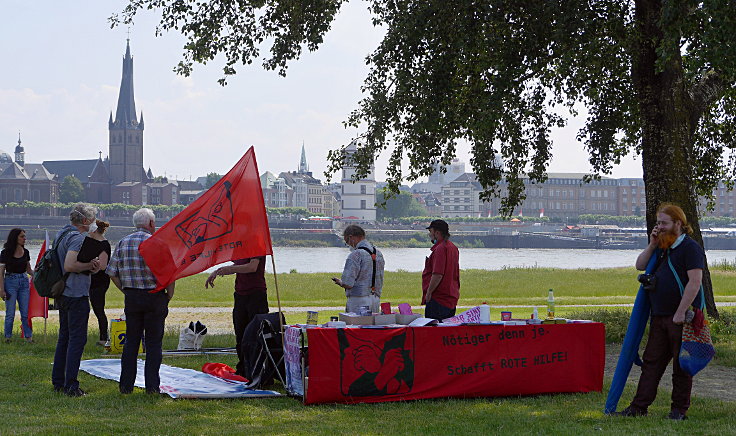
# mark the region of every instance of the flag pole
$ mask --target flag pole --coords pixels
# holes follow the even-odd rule
[[[279,315],[280,332],[282,333],[284,332],[283,317],[280,300],[280,296],[279,291],[276,271],[275,260],[273,253],[271,254],[274,279],[275,284],[277,301]]]

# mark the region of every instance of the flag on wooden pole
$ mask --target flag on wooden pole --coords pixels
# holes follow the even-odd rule
[[[231,170],[199,198],[169,221],[139,246],[139,250],[157,281],[157,289],[162,289],[178,279],[199,273],[213,266],[227,261],[259,256],[272,255],[271,239],[254,150],[251,146],[246,153]]]

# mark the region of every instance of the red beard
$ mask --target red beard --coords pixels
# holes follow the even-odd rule
[[[660,249],[665,250],[671,247],[677,239],[679,235],[671,231],[667,231],[669,232],[658,234],[658,245]]]

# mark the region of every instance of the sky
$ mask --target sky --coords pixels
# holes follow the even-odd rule
[[[382,30],[372,26],[365,2],[355,0],[344,5],[320,49],[290,63],[286,78],[262,69],[259,62],[238,69],[238,74],[229,78],[226,88],[218,85],[223,62],[219,58],[206,65],[196,65],[191,77],[178,76],[172,71],[181,57],[184,38],[174,32],[155,37],[158,14],[148,11],[140,13],[130,31],[130,44],[133,57],[136,109],[144,114],[144,166],[157,175],[173,176],[180,180],[195,179],[210,172],[226,173],[252,144],[255,148],[260,173],[297,170],[303,143],[309,166],[316,178],[324,179],[327,151],[349,143],[360,131],[343,127],[343,122],[361,99],[360,87],[368,71],[364,59],[381,41]],[[37,163],[46,160],[91,159],[108,155],[107,120],[116,107],[128,29],[124,27],[111,29],[107,19],[112,13],[122,11],[125,0],[32,0],[4,0],[0,27],[0,149],[12,155],[20,131],[27,162]],[[549,172],[588,172],[587,153],[574,137],[584,118],[584,114],[570,121],[568,127],[553,132],[554,150]],[[642,177],[641,159],[628,158],[614,168],[612,177]],[[376,179],[384,180],[388,155],[376,161]],[[466,171],[471,171],[467,145],[460,145],[457,156],[466,163]]]

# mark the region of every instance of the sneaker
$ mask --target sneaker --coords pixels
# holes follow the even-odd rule
[[[75,388],[77,389],[69,390],[65,391],[65,394],[70,397],[82,397],[87,395],[85,391],[84,391],[80,388]]]
[[[11,338],[7,338],[7,336],[4,340],[5,343],[11,343]]]
[[[96,342],[96,346],[97,345],[104,347],[106,345],[107,341],[105,340],[100,340]]]
[[[637,409],[635,409],[630,406],[619,412],[614,412],[610,414],[611,416],[632,417],[646,416],[648,412]]]
[[[54,392],[61,393],[64,391],[64,390],[63,386],[53,386],[53,388]]]
[[[28,343],[34,343],[33,338],[31,337],[27,338],[25,338],[25,341]]]
[[[686,415],[675,409],[670,412],[668,416],[668,419],[675,420],[685,420],[689,418]]]

